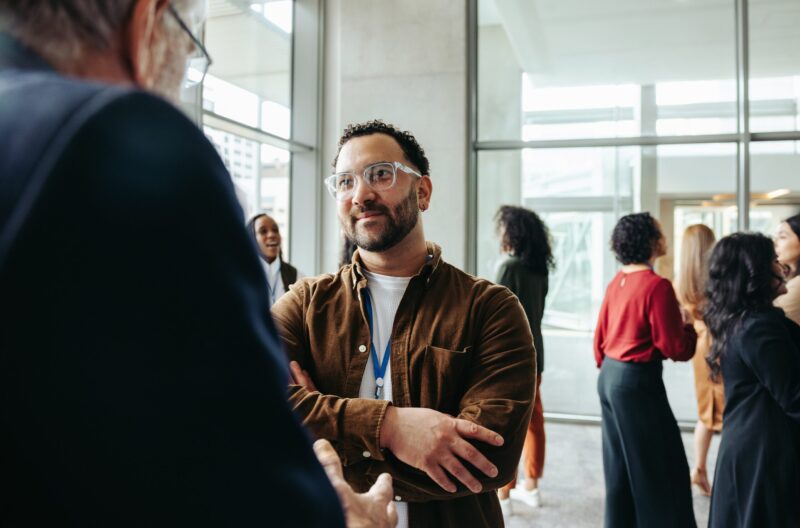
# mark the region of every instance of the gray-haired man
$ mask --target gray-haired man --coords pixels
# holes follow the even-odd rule
[[[4,492],[0,500],[0,526],[343,526],[343,516],[334,491],[285,401],[287,373],[269,311],[264,275],[243,226],[229,175],[204,134],[157,93],[170,98],[178,92],[188,56],[205,51],[192,33],[203,17],[204,3],[192,0],[0,0],[0,363],[0,479]],[[337,475],[335,458],[323,444],[319,451],[351,517],[367,512],[368,525],[389,526],[391,482],[387,477],[370,496],[355,495]]]

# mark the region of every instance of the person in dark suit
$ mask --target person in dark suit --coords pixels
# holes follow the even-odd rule
[[[0,1],[0,223],[0,481],[0,526],[344,526],[344,517],[337,496],[286,401],[288,370],[269,312],[265,280],[253,246],[241,224],[242,213],[223,163],[201,131],[171,104],[146,90],[172,96],[178,89],[187,55],[199,44],[189,29],[192,9],[203,4],[198,1],[133,0],[110,2],[98,0]],[[325,462],[353,522],[355,515],[371,515],[372,525],[391,526],[391,480],[383,476],[370,496],[355,495],[337,475],[329,446],[321,445]]]
[[[722,373],[726,400],[723,420],[724,424],[715,473],[709,520],[709,527],[800,527],[800,378],[800,327],[772,305],[774,298],[786,292],[782,270],[770,239],[760,234],[737,233],[719,240],[711,256],[706,290],[708,301],[704,318],[713,338],[708,363],[714,376]]]

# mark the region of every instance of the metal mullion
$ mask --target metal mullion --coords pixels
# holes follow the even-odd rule
[[[467,0],[467,91],[467,150],[466,210],[467,214],[466,253],[466,269],[469,273],[477,274],[478,228],[478,148],[473,146],[478,145],[478,20],[478,0]]]
[[[324,94],[326,66],[325,61],[325,22],[327,15],[326,1],[319,1],[316,15],[318,20],[317,45],[318,60],[317,64],[316,93],[316,124],[317,122],[315,141],[317,147],[316,160],[317,174],[325,174],[326,165],[322,156],[322,147],[324,140],[325,121],[324,116]],[[322,249],[323,245],[322,240],[324,231],[323,198],[324,192],[318,189],[314,196],[314,207],[321,213],[316,216],[314,248],[316,248],[314,259],[314,267],[315,273],[321,273],[323,265]]]
[[[781,132],[765,132],[749,133],[749,141],[752,142],[775,141],[800,141],[800,131],[785,131]]]
[[[293,140],[284,138],[255,127],[250,126],[207,110],[203,110],[203,124],[210,127],[217,128],[226,132],[237,135],[250,140],[259,142],[294,152],[305,152],[312,151],[313,147]]]
[[[617,138],[593,138],[550,140],[518,141],[514,140],[502,141],[477,141],[473,144],[474,150],[510,150],[533,149],[562,148],[605,147],[650,146],[684,144],[723,143],[734,143],[740,140],[740,134],[729,133],[725,134],[697,135],[693,136],[644,136]]]
[[[749,98],[749,44],[748,21],[748,0],[735,0],[736,36],[737,103],[738,101],[737,127],[740,137],[737,147],[737,188],[738,230],[747,231],[749,227],[750,197],[750,157],[749,146],[751,141],[749,122],[750,113]]]

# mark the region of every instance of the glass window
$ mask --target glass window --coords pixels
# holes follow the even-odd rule
[[[656,262],[656,272],[674,281],[679,271],[681,237],[686,227],[699,222],[708,225],[720,239],[749,222],[750,229],[772,234],[781,220],[800,211],[800,31],[800,2],[747,2],[750,130],[757,133],[782,132],[773,136],[758,134],[751,138],[736,135],[741,121],[737,89],[736,15],[734,2],[638,2],[634,0],[583,2],[547,2],[539,0],[477,0],[477,149],[476,273],[492,279],[499,256],[499,244],[492,219],[500,204],[520,204],[537,211],[550,226],[557,260],[545,309],[543,330],[549,380],[542,389],[548,412],[599,414],[598,401],[593,389],[596,374],[591,354],[593,329],[606,284],[618,268],[607,245],[610,233],[619,216],[634,211],[649,211],[659,219],[668,243],[668,253]],[[664,376],[668,394],[678,420],[696,419],[692,368],[688,363],[665,362]],[[737,178],[741,175],[750,187],[748,222],[739,218]],[[749,149],[749,167],[739,157],[740,149]]]
[[[772,236],[779,223],[784,219],[800,212],[800,141],[784,141],[782,142],[758,142],[750,144],[752,174],[751,183],[750,229]]]
[[[620,268],[609,248],[610,234],[620,216],[645,209],[658,217],[668,242],[669,253],[658,261],[658,273],[675,280],[682,231],[691,223],[707,223],[719,237],[735,231],[738,218],[735,200],[736,170],[736,148],[734,144],[689,144],[652,147],[611,147],[536,149],[513,151],[480,151],[478,158],[478,265],[481,276],[494,280],[496,267],[500,260],[500,243],[494,227],[494,215],[501,204],[520,204],[537,212],[549,226],[557,268],[551,273],[543,320],[543,332],[548,382],[541,387],[548,412],[597,415],[600,410],[594,389],[597,373],[592,354],[592,341],[598,313],[607,285]],[[664,374],[671,403],[678,419],[691,421],[696,419],[692,365],[666,362]]]
[[[286,150],[268,145],[262,144],[260,148],[261,178],[259,191],[260,195],[260,203],[259,210],[273,217],[278,224],[282,235],[284,248],[290,247],[289,215],[290,179],[290,153]]]
[[[582,389],[595,386],[597,373],[592,358],[592,339],[595,323],[606,286],[618,268],[608,248],[610,233],[618,217],[633,210],[632,191],[641,175],[640,148],[599,148],[543,149],[516,151],[480,152],[479,157],[479,221],[478,225],[480,274],[495,280],[496,265],[500,262],[500,243],[494,228],[494,215],[501,204],[521,204],[536,211],[548,225],[551,233],[556,266],[549,279],[549,288],[543,321],[543,332],[548,382],[542,388],[548,411],[583,414],[599,414],[599,405],[595,392]]]
[[[276,218],[284,238],[284,250],[289,249],[289,179],[291,159],[290,151],[267,143],[259,135],[260,131],[277,138],[291,139],[291,66],[292,58],[293,0],[282,0],[242,3],[232,0],[212,0],[209,5],[209,12],[204,41],[214,61],[204,82],[202,106],[206,116],[214,116],[214,126],[204,126],[205,132],[217,148],[231,174],[240,196],[246,197],[248,217],[258,212],[264,212]],[[254,130],[247,138],[233,126],[225,127],[230,121]]]
[[[800,48],[800,33],[796,30],[800,22],[800,2],[749,2],[749,28],[750,80],[749,85],[750,107],[750,128],[752,132],[791,131],[800,130]]]
[[[534,140],[736,133],[735,34],[734,3],[643,2],[610,0],[587,2],[563,2],[478,0],[478,136],[480,140]]]

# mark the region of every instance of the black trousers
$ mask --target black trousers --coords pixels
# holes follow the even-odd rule
[[[662,378],[662,365],[660,361],[648,363],[630,363],[604,358],[598,382],[598,388],[602,409],[602,439],[604,472],[606,489],[605,528],[650,527],[684,528],[696,526],[692,504],[689,469],[678,427],[668,402]]]

